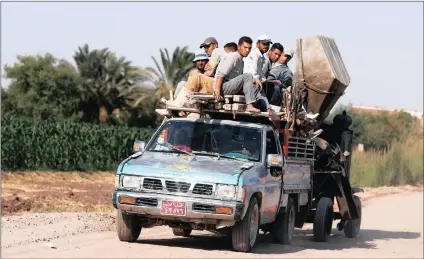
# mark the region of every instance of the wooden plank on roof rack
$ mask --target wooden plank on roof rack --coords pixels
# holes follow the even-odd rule
[[[245,103],[245,96],[243,95],[224,95],[224,99],[226,103],[233,103],[231,102],[240,103]],[[215,99],[214,95],[201,93],[194,93],[191,95],[191,99],[194,100],[213,100]]]
[[[243,115],[256,116],[269,117],[269,116],[268,112],[262,112],[258,113],[242,111],[236,111],[218,110],[214,110],[204,109],[203,112],[208,113],[212,112],[213,113],[223,113],[230,114]],[[277,116],[281,116],[285,114],[283,112],[279,112],[278,111]]]
[[[243,95],[234,95],[233,98],[233,102],[236,103],[243,103],[247,102],[245,100],[245,96]]]
[[[196,113],[200,113],[199,109],[193,108],[176,107],[175,107],[167,107],[167,110],[178,111],[191,112]]]
[[[160,115],[165,116],[169,116],[170,115],[166,109],[155,109],[156,112]]]

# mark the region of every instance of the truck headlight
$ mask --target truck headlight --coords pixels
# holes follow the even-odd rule
[[[232,185],[224,185],[218,184],[215,191],[216,195],[216,198],[220,199],[229,200],[233,199],[235,197],[236,191],[236,186]]]
[[[122,178],[122,187],[125,188],[139,188],[141,185],[141,177],[135,176],[123,175]]]

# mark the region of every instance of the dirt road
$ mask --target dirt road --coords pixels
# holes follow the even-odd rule
[[[308,224],[301,230],[296,230],[293,244],[289,246],[284,246],[271,243],[269,235],[261,235],[256,248],[249,254],[232,252],[230,242],[222,237],[204,232],[193,232],[193,237],[187,238],[178,238],[173,236],[170,227],[159,227],[148,229],[144,229],[137,243],[124,243],[119,241],[114,230],[114,215],[101,214],[67,213],[45,214],[29,214],[21,216],[2,217],[2,258],[42,257],[67,258],[89,257],[94,258],[120,258],[127,257],[138,258],[142,257],[155,258],[171,257],[178,258],[188,257],[193,258],[211,257],[216,258],[234,258],[238,257],[253,258],[279,258],[283,257],[292,258],[370,258],[374,257],[387,258],[393,257],[412,258],[423,258],[423,192],[411,192],[391,194],[366,200],[363,210],[362,228],[358,239],[348,239],[344,237],[343,232],[334,229],[328,243],[316,243],[311,240],[311,232],[312,226]]]

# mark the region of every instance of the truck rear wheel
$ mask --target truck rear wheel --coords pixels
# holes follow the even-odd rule
[[[177,236],[189,237],[192,231],[191,229],[174,228],[172,228],[173,233],[176,237]]]
[[[326,242],[331,232],[333,221],[333,202],[330,198],[326,197],[322,197],[319,201],[316,209],[313,226],[313,230],[314,240],[317,242]]]
[[[137,215],[127,214],[120,210],[117,210],[117,215],[116,224],[118,237],[120,241],[129,242],[135,242],[138,238],[140,234],[142,226],[141,227],[141,222]]]
[[[292,239],[294,231],[295,222],[295,218],[296,212],[294,199],[290,198],[289,197],[287,205],[287,209],[285,213],[280,213],[278,214],[275,222],[274,223],[274,228],[272,232],[273,238],[275,243],[284,244],[282,245],[291,244]]]
[[[232,245],[234,250],[238,252],[249,252],[255,245],[259,229],[259,208],[258,203],[256,197],[253,197],[250,202],[248,209],[244,218],[240,221],[236,223],[232,230]]]
[[[360,230],[362,214],[361,208],[361,202],[359,197],[355,195],[353,197],[354,202],[358,212],[358,216],[360,216],[356,219],[353,219],[347,220],[345,225],[344,228],[344,233],[346,237],[351,238],[355,238],[358,234]]]

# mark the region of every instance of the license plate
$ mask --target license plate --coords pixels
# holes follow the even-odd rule
[[[162,204],[161,213],[164,215],[180,215],[185,216],[186,214],[186,202],[176,201],[172,201],[162,200]]]

